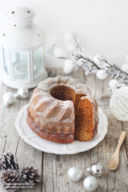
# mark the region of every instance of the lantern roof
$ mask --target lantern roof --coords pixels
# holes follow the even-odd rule
[[[7,47],[8,49],[21,50],[30,50],[35,48],[43,44],[45,38],[45,34],[42,28],[37,24],[33,22],[33,21],[35,14],[33,10],[29,8],[25,7],[19,7],[14,10],[11,11],[10,16],[10,21],[9,25],[5,26],[5,27],[0,33],[0,43],[3,47]]]

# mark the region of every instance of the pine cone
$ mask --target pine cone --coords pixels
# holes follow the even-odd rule
[[[18,170],[19,168],[19,166],[17,160],[15,156],[9,152],[7,153],[2,155],[2,157],[0,159],[0,169],[7,170],[9,169],[14,170]]]
[[[5,189],[9,192],[15,192],[18,188],[19,190],[20,178],[18,172],[14,170],[8,170],[4,172],[3,173],[1,177],[2,184]]]
[[[21,176],[21,182],[26,183],[34,184],[35,186],[35,184],[40,182],[40,175],[37,169],[34,169],[34,167],[25,167],[22,169]]]

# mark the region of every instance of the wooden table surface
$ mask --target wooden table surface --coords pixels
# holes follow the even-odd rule
[[[109,124],[108,129],[108,133],[104,140],[96,147],[89,151],[74,155],[63,155],[65,156],[44,153],[39,151],[35,149],[31,146],[25,143],[19,136],[15,128],[15,124],[14,123],[18,112],[22,106],[26,104],[30,100],[20,100],[14,105],[4,109],[3,104],[2,97],[5,92],[10,91],[12,92],[13,90],[3,85],[0,86],[0,149],[0,153],[9,151],[16,154],[18,160],[21,168],[28,165],[28,166],[33,165],[39,169],[42,175],[42,179],[41,184],[34,189],[24,190],[22,191],[41,192],[84,192],[82,184],[82,180],[77,183],[73,183],[68,180],[66,174],[69,167],[75,166],[80,167],[83,171],[85,176],[87,175],[86,168],[92,164],[96,162],[102,162],[105,168],[104,174],[99,180],[100,186],[96,192],[128,192],[128,170],[127,166],[128,158],[128,139],[126,139],[124,144],[121,150],[120,160],[120,164],[119,168],[115,172],[111,172],[107,170],[107,164],[110,157],[114,151],[117,144],[118,139],[122,130],[126,130],[128,136],[128,123],[119,121],[110,114],[108,105],[109,103],[109,98],[102,96],[106,94],[108,85],[108,80],[104,81],[100,81],[93,75],[85,77],[83,71],[77,71],[72,74],[72,77],[76,78],[85,83],[91,88],[93,95],[97,100],[99,105],[103,108],[108,117]],[[53,69],[49,71],[49,76],[55,76],[58,74],[62,74],[62,71]],[[0,188],[0,192],[5,190]]]

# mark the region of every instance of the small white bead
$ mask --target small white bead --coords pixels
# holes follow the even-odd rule
[[[128,72],[128,64],[123,64],[121,67],[121,68],[124,72]]]
[[[75,182],[79,181],[82,177],[83,175],[82,171],[78,168],[77,167],[73,167],[69,169],[67,173],[67,176],[69,180]]]
[[[28,97],[29,93],[28,89],[26,88],[19,88],[16,95],[14,96],[17,98],[26,99]]]
[[[70,74],[73,70],[74,66],[72,61],[70,60],[66,60],[64,63],[63,70],[65,74]]]
[[[114,79],[113,79],[109,81],[109,87],[112,91],[116,89],[117,89],[118,85],[118,81]]]
[[[54,52],[55,57],[63,57],[65,55],[63,50],[60,48],[56,48],[55,47]]]
[[[16,101],[15,98],[14,94],[10,92],[8,92],[4,94],[3,97],[4,106],[8,106],[11,105]]]
[[[97,178],[93,176],[89,176],[85,178],[83,182],[83,186],[86,191],[91,192],[95,191],[98,187],[99,183]]]
[[[96,55],[93,57],[93,61],[98,65],[102,62],[103,59],[102,56],[98,55]]]
[[[106,74],[105,70],[98,70],[96,74],[97,78],[101,80],[103,80],[107,78],[107,72]]]
[[[67,42],[69,42],[73,40],[73,34],[71,33],[68,33],[64,34],[64,40]]]

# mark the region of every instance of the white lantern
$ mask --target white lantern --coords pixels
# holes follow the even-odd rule
[[[15,88],[32,88],[36,86],[40,80],[45,79],[47,78],[47,74],[44,63],[44,34],[41,28],[35,23],[33,23],[33,21],[35,14],[33,10],[29,8],[23,7],[18,7],[10,13],[10,24],[4,28],[2,32],[0,33],[1,55],[1,78],[3,82],[4,83],[10,87]]]

